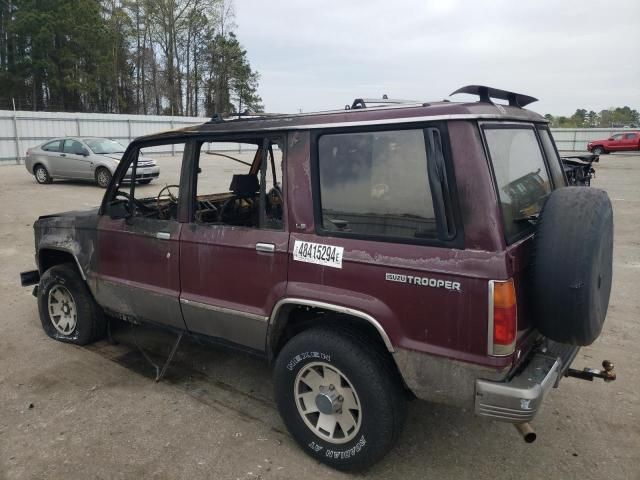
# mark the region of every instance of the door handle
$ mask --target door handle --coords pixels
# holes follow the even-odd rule
[[[170,240],[170,233],[168,232],[157,232],[156,234],[156,238],[158,239],[165,240]]]
[[[256,243],[255,249],[259,252],[270,253],[274,253],[275,251],[275,244],[270,243],[266,243],[258,242],[260,243]]]

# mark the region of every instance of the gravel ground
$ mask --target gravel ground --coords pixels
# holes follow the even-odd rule
[[[18,272],[33,268],[33,222],[38,215],[98,205],[104,191],[92,185],[65,181],[41,187],[20,165],[0,167],[0,304],[2,308],[0,344],[0,479],[45,478],[85,479],[89,478],[282,479],[349,477],[327,468],[306,456],[287,433],[275,409],[269,368],[260,360],[189,341],[182,347],[165,380],[154,384],[150,367],[142,359],[129,326],[120,326],[116,332],[117,346],[102,341],[85,349],[48,340],[39,325],[36,304],[28,289],[19,287]],[[472,413],[416,401],[409,405],[407,427],[397,447],[367,474],[367,478],[438,479],[461,478],[492,479],[513,478],[640,479],[640,270],[640,156],[618,155],[603,156],[593,185],[607,190],[613,200],[616,226],[613,291],[608,318],[601,339],[578,354],[573,367],[598,367],[602,358],[615,361],[618,380],[612,384],[565,379],[558,390],[553,391],[533,424],[539,436],[535,444],[525,445],[511,426],[474,417]],[[162,332],[147,330],[137,332],[138,342],[155,354],[168,352],[170,339]],[[159,160],[164,172],[176,171],[171,159]],[[154,183],[144,188],[155,193],[161,185]]]

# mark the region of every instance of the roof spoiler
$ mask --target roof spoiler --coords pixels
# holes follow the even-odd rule
[[[469,85],[460,88],[449,95],[452,95],[463,93],[479,96],[479,102],[493,104],[490,98],[505,100],[509,101],[509,106],[512,106],[522,108],[529,104],[538,101],[538,99],[530,96],[513,92],[480,85]]]

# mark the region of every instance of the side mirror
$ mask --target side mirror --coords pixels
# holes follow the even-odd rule
[[[608,140],[609,141],[614,141],[615,139],[613,137],[609,137]]]
[[[85,156],[89,156],[89,153],[87,149],[85,148],[78,148],[74,153],[77,155]]]

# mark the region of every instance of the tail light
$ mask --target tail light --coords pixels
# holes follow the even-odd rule
[[[489,285],[489,292],[488,353],[491,355],[502,356],[509,355],[514,352],[517,332],[517,305],[515,288],[513,279],[505,281],[490,280]]]

